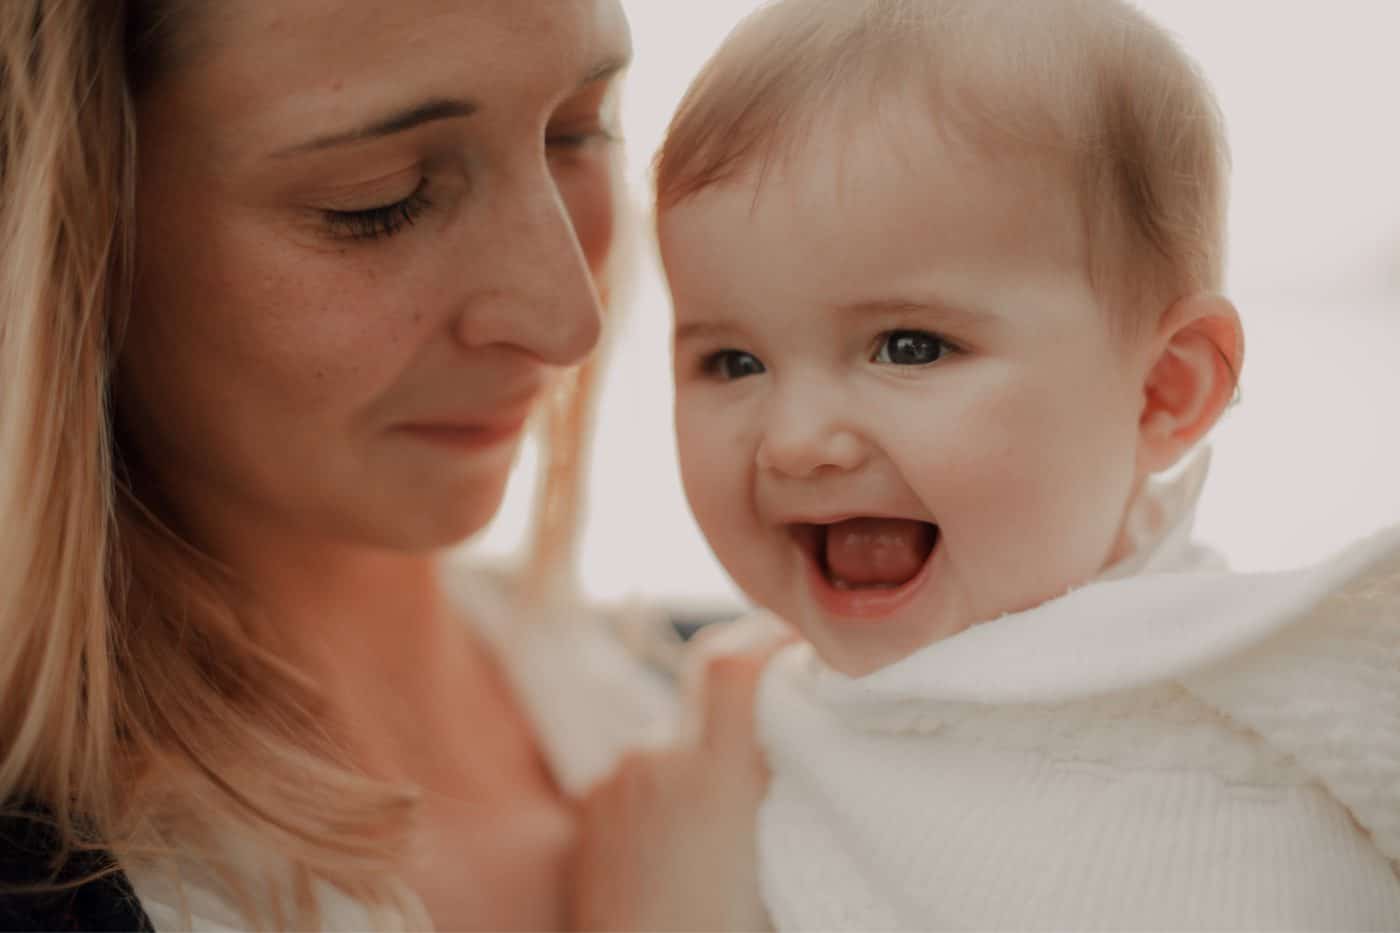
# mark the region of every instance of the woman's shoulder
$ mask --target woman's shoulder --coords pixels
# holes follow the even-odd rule
[[[149,930],[153,928],[124,874],[115,868],[109,855],[99,852],[78,852],[55,864],[60,854],[58,837],[48,814],[40,807],[20,805],[0,809],[0,930]]]

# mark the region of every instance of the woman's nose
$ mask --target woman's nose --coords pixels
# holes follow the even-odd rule
[[[501,192],[488,263],[496,268],[483,271],[494,287],[477,297],[456,321],[456,338],[466,347],[508,346],[531,355],[548,364],[567,366],[581,362],[597,344],[601,329],[601,310],[598,294],[564,202],[548,172],[541,167],[539,176],[511,191]]]

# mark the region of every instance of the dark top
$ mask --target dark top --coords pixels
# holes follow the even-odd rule
[[[24,808],[19,816],[12,808],[0,813],[0,931],[152,931],[152,927],[124,874],[116,872],[77,886],[34,893],[13,891],[16,887],[49,884],[61,885],[91,875],[110,863],[110,858],[101,853],[83,852],[73,854],[54,874],[53,859],[58,850],[56,835],[40,808]]]

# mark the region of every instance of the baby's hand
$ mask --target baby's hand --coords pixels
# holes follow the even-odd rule
[[[581,802],[581,840],[573,870],[573,923],[575,929],[672,931],[679,930],[765,930],[770,927],[757,888],[756,813],[769,779],[754,732],[754,701],[759,675],[772,649],[759,652],[709,658],[699,681],[700,728],[694,738],[667,749],[634,753]]]

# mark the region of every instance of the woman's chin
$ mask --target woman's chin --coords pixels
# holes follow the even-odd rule
[[[418,527],[409,530],[411,535],[408,545],[410,549],[429,551],[453,548],[463,545],[482,534],[499,512],[503,496],[498,495],[491,497],[475,497],[471,500],[463,499],[444,504],[441,508],[420,513]]]
[[[428,553],[460,546],[485,531],[499,512],[504,499],[507,475],[488,482],[483,478],[467,487],[456,483],[432,489],[425,484],[414,487],[399,487],[390,494],[376,497],[374,502],[362,502],[357,514],[342,522],[342,530],[372,548],[409,553]]]

